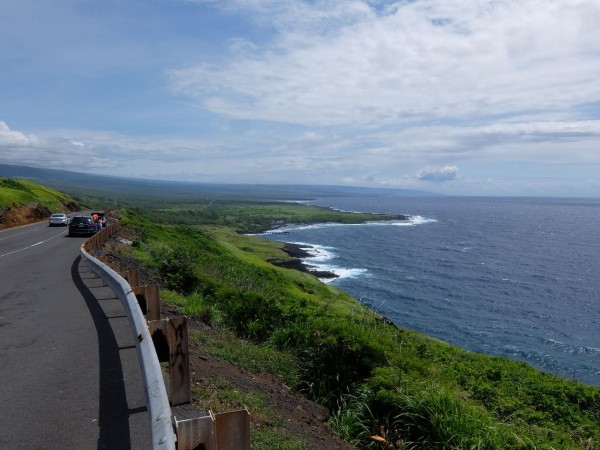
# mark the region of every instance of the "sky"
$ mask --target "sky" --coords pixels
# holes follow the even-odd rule
[[[0,7],[0,163],[130,177],[217,183],[318,184],[416,189],[454,195],[503,195],[600,197],[600,0],[2,0]]]

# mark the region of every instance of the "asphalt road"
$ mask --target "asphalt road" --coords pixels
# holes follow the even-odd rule
[[[141,380],[134,343],[123,309],[111,290],[90,272],[80,256],[80,247],[86,238],[67,237],[67,227],[50,227],[45,222],[0,232],[0,449],[147,449],[151,444]]]

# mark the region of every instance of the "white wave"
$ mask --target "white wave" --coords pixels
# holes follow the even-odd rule
[[[291,224],[283,226],[277,229],[278,232],[285,231],[283,232],[294,231],[314,229],[328,228],[329,227],[341,226],[344,224],[334,223],[322,223],[320,224],[313,224],[303,225]]]
[[[330,247],[316,244],[312,244],[301,242],[293,242],[291,243],[299,246],[308,253],[311,255],[307,258],[303,258],[303,260],[310,260],[311,263],[328,261],[335,258],[335,254],[331,251],[334,247]]]
[[[577,345],[565,343],[551,338],[546,338],[545,341],[546,344],[553,347],[563,349],[566,353],[577,354],[600,355],[600,348],[589,346]]]
[[[429,223],[433,223],[437,222],[437,220],[423,217],[418,215],[416,216],[410,216],[410,220],[409,221],[416,225],[424,224]]]
[[[310,205],[312,202],[312,200],[276,200],[276,202],[284,203],[301,204]]]
[[[330,268],[328,270],[338,276],[337,278],[323,279],[320,280],[327,283],[337,280],[342,279],[354,278],[360,276],[366,275],[368,272],[368,270],[363,268],[344,268],[333,266],[327,266]]]
[[[337,227],[364,226],[412,226],[436,222],[436,219],[430,219],[419,216],[411,216],[406,220],[393,220],[371,221],[360,223],[354,223],[350,224],[330,222],[304,225],[291,224],[281,227],[276,230],[278,232],[285,232],[305,230],[318,229]],[[263,234],[270,234],[268,232]]]
[[[421,216],[406,216],[409,218],[405,220],[374,221],[370,221],[365,223],[367,225],[381,225],[404,226],[411,226],[420,225],[424,224],[438,222],[434,219],[425,218]]]
[[[338,258],[333,251],[333,247],[314,244],[310,244],[303,242],[292,242],[292,244],[298,245],[310,255],[309,257],[299,259],[311,269],[318,271],[329,272],[335,274],[337,278],[320,278],[320,280],[327,283],[344,278],[351,278],[366,274],[369,270],[362,268],[353,268],[341,267],[329,262]]]

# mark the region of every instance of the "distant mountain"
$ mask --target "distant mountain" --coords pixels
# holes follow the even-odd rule
[[[88,195],[93,196],[127,196],[165,198],[176,198],[182,200],[192,200],[197,197],[236,200],[263,200],[267,199],[280,200],[307,200],[320,197],[341,196],[437,196],[441,194],[417,190],[360,187],[327,185],[278,185],[256,184],[215,184],[117,177],[51,169],[44,169],[25,166],[0,164],[0,177],[24,179],[46,185],[74,196]]]

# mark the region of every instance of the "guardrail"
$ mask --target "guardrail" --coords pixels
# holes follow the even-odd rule
[[[250,450],[250,438],[249,413],[247,409],[216,414],[209,411],[208,415],[179,421],[171,412],[170,406],[191,402],[189,371],[189,359],[187,341],[187,318],[183,317],[160,320],[160,301],[157,286],[137,286],[137,271],[122,271],[118,261],[104,263],[96,257],[106,240],[120,230],[121,225],[118,221],[111,224],[87,240],[81,247],[81,252],[90,269],[107,283],[121,302],[126,312],[136,345],[138,359],[143,381],[153,450],[190,450],[201,448],[208,450]],[[160,361],[168,361],[170,372],[170,400],[164,381]],[[167,351],[157,349],[157,341],[166,344]]]
[[[89,268],[102,278],[111,288],[115,294],[120,300],[126,312],[132,332],[135,338],[137,354],[144,385],[144,390],[148,413],[148,417],[151,433],[152,449],[176,450],[176,439],[171,420],[171,411],[160,365],[146,321],[138,304],[137,299],[127,281],[116,272],[90,254],[99,250],[106,239],[120,229],[120,223],[116,222],[110,225],[89,239],[82,245],[81,252],[88,263]]]

